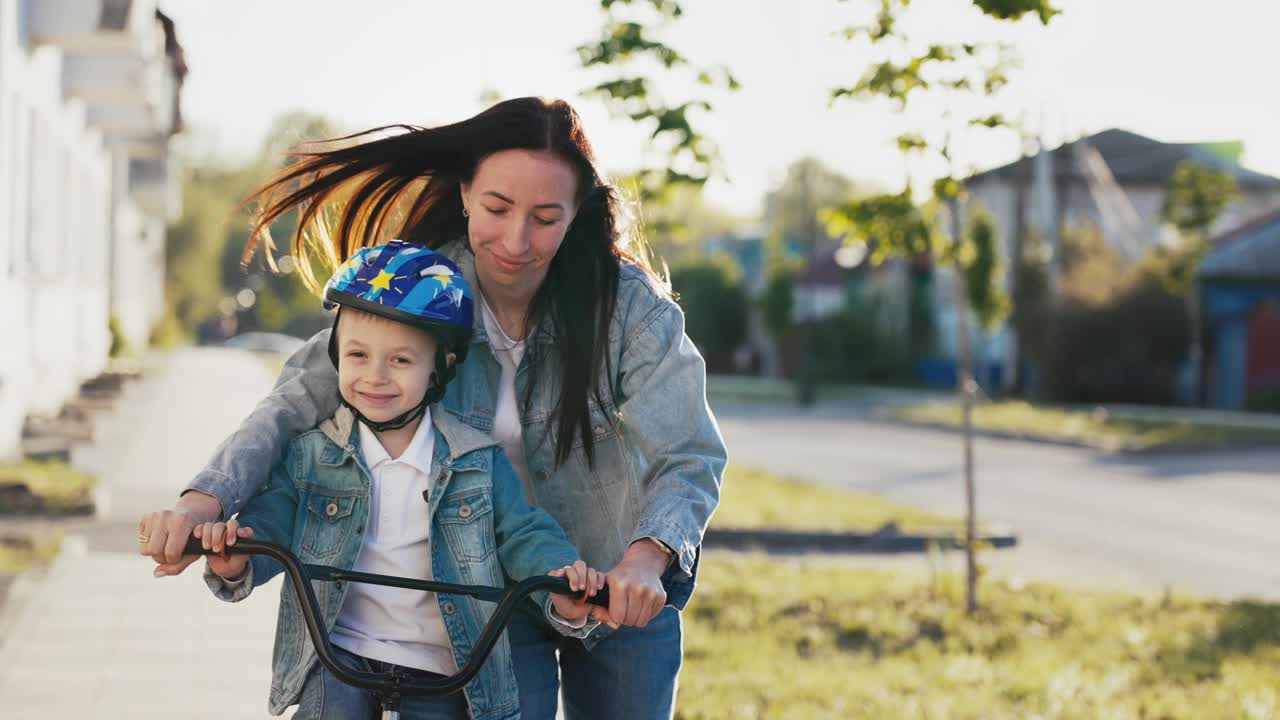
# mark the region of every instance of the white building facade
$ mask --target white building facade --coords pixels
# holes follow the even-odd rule
[[[0,460],[18,456],[23,420],[30,415],[56,415],[84,381],[105,370],[111,341],[109,324],[114,317],[126,341],[135,349],[146,348],[153,327],[164,312],[164,229],[180,212],[180,183],[173,145],[180,126],[178,95],[185,68],[171,22],[158,12],[153,0],[0,0]]]

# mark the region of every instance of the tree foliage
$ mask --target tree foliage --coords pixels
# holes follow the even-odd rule
[[[1177,228],[1185,236],[1203,236],[1222,213],[1239,195],[1239,188],[1234,178],[1228,173],[1184,160],[1176,169],[1170,181],[1160,212],[1161,219]]]
[[[673,269],[671,273],[672,288],[685,314],[687,334],[703,352],[722,353],[731,352],[744,341],[746,330],[746,298],[742,283],[741,273],[730,258],[715,257],[701,260]]]
[[[166,291],[171,321],[190,336],[202,323],[229,313],[236,315],[241,330],[257,329],[306,335],[327,323],[317,300],[296,277],[287,248],[276,248],[269,264],[260,255],[254,263],[242,269],[239,260],[247,238],[248,217],[239,207],[252,188],[289,161],[287,151],[306,141],[325,139],[341,133],[328,119],[310,113],[290,113],[275,119],[254,158],[238,167],[223,167],[207,162],[194,168],[183,182],[183,215],[169,228],[166,249]],[[253,304],[246,308],[236,302],[241,290],[253,290]],[[276,227],[275,237],[288,237],[290,228]]]
[[[664,98],[657,91],[650,77],[653,71],[691,73],[698,83],[708,89],[737,90],[740,84],[725,66],[698,67],[678,50],[660,40],[661,30],[681,17],[684,9],[674,0],[599,0],[605,21],[598,39],[578,47],[579,60],[584,68],[606,68],[617,74],[585,90],[583,94],[602,99],[611,111],[647,127],[651,144],[665,156],[664,166],[639,168],[635,174],[641,199],[647,199],[671,184],[701,185],[721,169],[718,151],[713,141],[698,127],[699,115],[714,108],[706,96],[676,101]]]
[[[1000,257],[997,227],[990,213],[981,208],[975,208],[970,214],[967,232],[968,245],[974,255],[965,262],[966,285],[969,303],[982,327],[988,331],[994,329],[1009,313],[1009,299],[1003,288],[1003,269]]]
[[[846,28],[844,36],[852,41],[866,41],[879,56],[854,84],[831,89],[831,102],[847,98],[887,101],[901,112],[922,92],[938,96],[943,106],[943,135],[930,137],[922,128],[900,134],[896,145],[905,154],[932,154],[943,160],[947,172],[932,183],[931,202],[921,207],[914,202],[910,184],[900,193],[887,193],[851,201],[827,214],[831,228],[855,242],[876,244],[876,260],[893,254],[910,260],[925,251],[956,269],[955,305],[958,347],[958,391],[963,409],[966,505],[967,610],[971,613],[977,609],[976,516],[974,490],[971,413],[975,385],[972,380],[967,317],[972,307],[983,323],[992,323],[1005,312],[999,287],[994,228],[981,222],[962,231],[964,191],[963,179],[969,172],[958,167],[956,148],[973,133],[995,131],[1009,124],[993,107],[992,99],[1006,86],[1017,60],[1009,46],[987,43],[931,43],[921,50],[905,34],[898,21],[910,0],[881,0],[879,13],[870,24]],[[1057,11],[1044,0],[973,0],[976,7],[997,20],[1015,20],[1032,11],[1046,24]]]
[[[1160,212],[1161,219],[1175,227],[1179,233],[1179,241],[1174,247],[1159,247],[1143,262],[1148,273],[1162,280],[1173,293],[1184,293],[1190,287],[1201,262],[1209,250],[1208,230],[1240,193],[1237,183],[1230,174],[1184,160],[1176,169],[1170,180]]]
[[[808,156],[793,162],[787,169],[783,181],[766,195],[765,202],[766,233],[769,237],[781,241],[797,241],[807,246],[827,235],[827,230],[820,221],[820,211],[845,201],[854,195],[858,188],[852,179],[829,167],[816,157]]]

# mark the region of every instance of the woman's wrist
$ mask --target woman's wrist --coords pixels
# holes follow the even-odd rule
[[[661,574],[669,565],[675,554],[659,541],[651,537],[644,537],[633,542],[624,553],[624,561],[630,560],[644,563],[647,567],[651,567],[656,574]]]
[[[204,522],[214,522],[220,520],[223,514],[221,503],[216,497],[198,490],[189,489],[182,494],[175,505],[175,509],[188,515],[197,523]]]

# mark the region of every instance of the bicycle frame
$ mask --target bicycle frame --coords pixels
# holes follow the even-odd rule
[[[402,697],[443,695],[459,691],[475,677],[505,628],[518,603],[533,593],[541,590],[582,598],[583,592],[570,590],[567,579],[543,575],[529,578],[508,588],[464,585],[350,571],[324,565],[304,564],[286,547],[270,542],[241,538],[225,548],[228,554],[260,555],[270,557],[280,563],[291,581],[300,604],[305,624],[321,665],[344,683],[372,691],[381,699],[384,719],[398,720],[400,702]],[[433,678],[410,679],[398,671],[372,672],[353,670],[337,663],[327,633],[321,622],[318,602],[311,585],[311,581],[347,581],[469,596],[499,605],[483,629],[466,664],[453,675],[437,680]],[[214,551],[204,549],[201,540],[193,538],[188,541],[184,555],[217,555]],[[608,607],[609,595],[607,586],[586,602],[603,607]]]

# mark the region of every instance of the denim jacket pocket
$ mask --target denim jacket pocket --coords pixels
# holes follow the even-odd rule
[[[443,532],[452,554],[459,563],[479,563],[489,560],[496,551],[492,493],[491,488],[472,488],[443,498],[436,514],[436,521]]]
[[[348,532],[347,521],[353,511],[356,501],[356,497],[346,496],[334,496],[318,493],[309,495],[306,499],[307,516],[301,540],[302,550],[316,559],[326,558],[336,555],[341,548]]]

